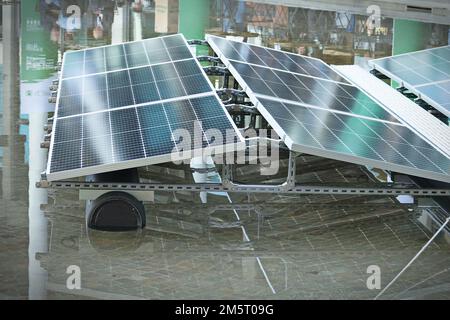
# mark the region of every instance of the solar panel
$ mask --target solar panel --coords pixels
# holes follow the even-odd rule
[[[304,75],[331,80],[344,83],[349,84],[347,80],[342,77],[319,59],[307,57],[272,49],[240,42],[232,41],[219,37],[207,35],[208,39],[221,54],[225,59],[237,61],[252,65],[262,66]]]
[[[388,76],[413,92],[428,103],[448,117],[450,117],[450,46],[436,48],[409,53],[373,60],[369,62],[372,67]]]
[[[193,56],[183,35],[173,35],[158,38],[67,53],[64,56],[55,114],[54,126],[47,168],[47,179],[51,181],[110,171],[184,159],[197,155],[197,149],[217,154],[231,151],[245,147],[242,137],[231,119],[197,60]]]
[[[443,181],[450,182],[450,159],[434,146],[417,134],[391,111],[325,64],[310,58],[255,46],[208,35],[206,39],[212,48],[241,85],[253,103],[291,150],[394,171]],[[292,61],[305,61],[316,68],[309,70],[299,70],[299,63],[289,63],[279,58],[287,56]]]

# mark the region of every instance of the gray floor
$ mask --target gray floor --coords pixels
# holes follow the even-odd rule
[[[248,210],[216,210],[216,204],[227,203],[227,199],[219,195],[208,195],[208,204],[201,206],[198,195],[187,193],[159,193],[155,195],[157,203],[170,205],[147,205],[148,226],[140,232],[112,233],[86,230],[84,216],[84,203],[79,201],[75,190],[35,190],[34,183],[36,177],[27,166],[16,166],[14,170],[14,183],[2,185],[8,187],[8,193],[2,192],[0,223],[1,248],[0,253],[0,298],[67,299],[184,299],[207,299],[211,298],[242,299],[373,299],[380,290],[368,290],[366,283],[368,277],[367,268],[372,265],[380,266],[382,288],[405,266],[432,234],[426,226],[436,229],[429,221],[424,224],[418,221],[423,209],[401,205],[394,199],[347,196],[298,196],[229,194],[233,202],[243,204],[250,202],[256,205]],[[381,298],[388,299],[446,299],[450,298],[450,263],[449,238],[442,234]],[[304,156],[297,159],[297,179],[303,182],[335,181],[367,184],[374,180],[360,167],[317,158]],[[190,173],[187,168],[171,169],[156,166],[143,169],[141,173],[145,178],[169,181],[190,181]],[[70,265],[79,266],[81,271],[81,290],[69,290],[65,284],[69,275],[65,272]],[[257,167],[238,168],[238,179],[244,182],[254,180]],[[278,182],[284,173],[284,167],[271,182]]]

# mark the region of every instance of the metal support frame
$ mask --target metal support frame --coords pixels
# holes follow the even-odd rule
[[[221,64],[221,60],[217,57],[212,56],[202,55],[203,56],[198,56],[196,57],[199,62],[209,62],[217,64]]]
[[[295,159],[298,154],[290,150],[289,155],[288,172],[287,177],[285,182],[280,185],[250,185],[234,183],[233,180],[233,173],[231,165],[223,164],[223,176],[222,180],[223,182],[223,186],[227,188],[231,191],[241,192],[245,192],[249,189],[256,190],[266,190],[267,186],[271,191],[268,192],[276,192],[283,193],[288,192],[296,186],[295,182],[296,170],[296,164]]]
[[[225,87],[222,88],[215,91],[219,96],[224,104],[224,105],[235,104],[247,104],[250,102],[246,102],[245,99],[247,96],[245,92],[241,90],[233,89]],[[224,76],[224,86],[229,84],[229,78],[226,76]]]
[[[207,75],[214,76],[227,76],[231,75],[227,68],[218,66],[204,66],[203,69]]]
[[[409,89],[403,86],[400,86],[395,89],[406,97],[413,101],[418,105],[427,111],[445,124],[449,124],[449,118],[444,114],[440,111],[435,108]],[[377,78],[382,80],[391,79],[381,71],[374,68],[369,72]]]
[[[248,105],[243,104],[239,104],[235,103],[237,104],[225,104],[225,108],[230,112],[240,112],[248,114],[255,114],[259,115],[260,114],[256,107]]]
[[[234,89],[238,90],[240,86],[237,80],[235,79],[234,78],[233,85],[233,89]]]
[[[208,46],[208,44],[206,40],[200,39],[190,39],[192,40],[187,40],[187,43],[190,45],[204,45]]]
[[[231,74],[228,73],[224,74],[224,79],[223,86],[226,88],[230,87],[229,86],[229,81],[230,75]]]
[[[384,196],[396,196],[400,195],[423,196],[430,196],[434,197],[439,196],[450,196],[450,189],[422,188],[412,187],[409,185],[396,184],[370,187],[353,187],[326,185],[295,185],[295,187],[289,189],[278,186],[264,185],[237,185],[231,188],[224,186],[224,184],[213,183],[197,184],[172,184],[150,183],[104,183],[69,181],[59,181],[51,182],[44,180],[37,182],[36,186],[40,188],[63,189],[83,189],[100,190],[104,189],[121,191],[130,190],[165,191],[218,192],[282,193],[287,194],[308,194],[347,195]]]
[[[295,159],[298,154],[289,150],[288,174],[285,182],[279,185],[256,184],[250,185],[234,183],[232,165],[228,164],[223,164],[222,183],[184,184],[140,183],[108,183],[65,181],[49,182],[46,178],[45,171],[41,176],[41,180],[35,184],[37,188],[66,189],[124,191],[134,190],[143,191],[168,191],[217,192],[272,193],[299,194],[357,195],[390,196],[404,195],[421,196],[450,196],[450,189],[442,189],[430,188],[424,189],[409,185],[395,184],[385,184],[381,186],[367,187],[355,187],[324,185],[296,185],[296,163]],[[254,125],[257,112],[256,108],[244,105],[246,102],[238,103],[233,101],[247,96],[244,90],[238,90],[239,84],[234,78],[233,88],[228,88],[230,72],[226,67],[218,66],[221,61],[218,57],[210,56],[199,56],[197,60],[213,62],[212,66],[203,67],[204,71],[209,75],[224,76],[226,85],[217,91],[218,96],[230,96],[228,108],[242,110],[251,113],[252,121]],[[189,45],[209,45],[206,40],[188,40]],[[372,73],[380,78],[383,74],[372,69]],[[40,145],[47,148],[48,140]],[[59,84],[54,81],[53,85]]]
[[[222,169],[222,185],[227,188],[232,188],[234,184],[233,183],[233,172],[232,168],[230,164],[223,164]]]
[[[296,184],[295,178],[296,174],[296,163],[295,159],[298,154],[290,151],[289,156],[288,172],[286,180],[283,184],[277,185],[256,184],[252,185],[234,183],[232,165],[228,164],[224,164],[222,170],[222,183],[182,184],[146,183],[102,183],[94,182],[62,181],[48,182],[44,173],[40,181],[35,184],[40,188],[65,189],[110,190],[128,191],[130,190],[163,191],[220,192],[265,193],[307,194],[347,195],[384,196],[396,196],[400,195],[423,196],[450,196],[450,189],[425,188],[421,188],[407,184],[377,184],[373,186],[363,187],[355,187],[332,185],[304,185]]]

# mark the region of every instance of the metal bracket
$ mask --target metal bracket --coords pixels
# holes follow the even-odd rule
[[[196,57],[199,62],[206,62],[221,63],[221,61],[218,57],[202,55],[203,56],[198,56]]]
[[[233,188],[234,186],[233,182],[233,177],[232,166],[229,164],[223,164],[222,171],[222,185],[227,188]]]
[[[45,149],[49,149],[50,147],[50,143],[49,141],[45,141],[40,143],[40,148]]]
[[[298,154],[292,151],[289,152],[288,172],[287,179],[283,186],[287,190],[289,190],[295,187],[296,183],[296,158]]]
[[[232,190],[236,191],[240,190],[245,192],[248,188],[253,190],[258,189],[264,189],[269,187],[272,192],[286,193],[295,188],[296,184],[296,163],[295,159],[298,154],[290,150],[289,155],[288,172],[286,180],[283,184],[279,185],[273,185],[269,186],[265,185],[252,185],[238,184],[233,182],[233,177],[231,167],[230,165],[224,165],[223,168],[223,179],[222,179],[224,187],[230,188]]]
[[[225,108],[230,112],[241,112],[249,114],[260,114],[256,107],[243,104],[225,104]]]
[[[216,90],[216,91],[218,95],[229,95],[242,97],[246,97],[246,92],[243,90],[234,89],[230,88],[224,88]]]
[[[207,41],[206,40],[198,39],[190,39],[192,40],[187,40],[187,43],[190,45],[208,45]]]
[[[225,67],[213,66],[204,66],[203,69],[207,75],[212,76],[220,76],[231,75],[230,71]]]

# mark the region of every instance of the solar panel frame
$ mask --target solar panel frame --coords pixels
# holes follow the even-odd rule
[[[367,92],[378,102],[389,109],[402,123],[404,123],[419,136],[432,144],[432,146],[448,158],[450,158],[450,127],[442,122],[412,101],[404,96],[385,82],[378,79],[358,66],[351,65],[347,66],[333,66],[336,70],[344,75],[354,83]]]
[[[446,116],[450,118],[450,90],[443,89],[440,84],[450,82],[450,45],[401,54],[390,57],[375,59],[369,61],[369,65],[403,86]],[[448,103],[443,103],[435,98],[428,92],[422,89],[431,86],[436,86],[446,92]],[[438,64],[443,66],[436,68],[431,64],[425,64],[426,68],[420,65],[420,61],[425,59],[418,59],[422,54],[431,53],[442,61]],[[414,63],[411,67],[398,63],[396,60],[410,57]],[[435,79],[431,80],[422,74],[420,74],[421,69],[424,72],[432,72],[433,77],[439,75],[439,79]],[[414,76],[418,84],[406,79],[409,76]],[[393,66],[383,66],[384,63],[393,64]],[[447,54],[445,57],[440,51],[442,50]],[[444,64],[448,69],[443,69]]]
[[[137,104],[132,90],[133,104],[121,107],[84,113],[82,109],[78,114],[73,114],[59,117],[59,106],[62,90],[58,90],[54,124],[54,133],[59,132],[58,122],[80,117],[82,125],[80,139],[56,142],[56,134],[52,135],[46,172],[48,181],[60,180],[94,174],[179,160],[189,159],[193,156],[200,156],[206,154],[218,154],[245,149],[245,143],[243,137],[225,108],[199,62],[188,49],[189,45],[182,35],[178,34],[156,38],[163,42],[167,39],[178,37],[189,51],[191,58],[166,62],[174,65],[175,61],[194,61],[195,65],[199,71],[195,75],[207,81],[203,84],[208,84],[208,91],[195,94],[188,94],[185,89],[183,95],[139,104]],[[150,135],[155,139],[159,136],[153,132],[153,128],[141,127],[140,122],[136,130],[123,133],[113,132],[118,130],[111,122],[111,115],[115,112],[123,112],[135,110],[139,123],[139,117],[137,109],[161,104],[186,100],[190,103],[193,111],[192,101],[196,99],[209,99],[215,103],[218,110],[222,110],[224,117],[220,119],[227,122],[222,124],[233,130],[233,142],[224,141],[221,145],[211,143],[203,144],[199,147],[195,146],[184,153],[180,154],[177,149],[167,154],[168,149],[163,146],[155,144],[149,140]],[[110,149],[101,147],[110,150],[112,155],[105,153],[106,157],[112,157],[114,162],[95,165],[99,161],[82,153],[84,149],[85,153],[93,147],[89,144],[84,147],[83,140],[93,141],[99,137],[103,137],[103,143],[110,143]],[[84,129],[83,122],[87,116],[107,114],[110,122],[105,125],[109,127],[109,132],[95,136],[83,136]],[[138,150],[130,150],[125,140],[135,137],[138,132],[142,147],[142,151]],[[109,96],[107,75],[116,72],[126,71],[130,84],[132,82],[126,58],[126,68],[112,71],[106,71],[99,74],[105,77],[107,93]],[[63,143],[67,147],[60,152],[65,152],[73,158],[67,159],[59,153],[54,154],[55,146],[59,149]],[[139,40],[120,45],[125,56],[127,52],[124,45],[142,42]],[[63,60],[60,83],[71,78],[63,78],[65,64]],[[138,153],[141,157],[127,158],[129,152]],[[58,170],[66,161],[70,164],[67,170]],[[94,50],[108,47],[108,46],[82,50],[84,58],[87,51]],[[147,156],[147,150],[154,150],[158,149],[155,155]],[[121,154],[116,152],[115,148],[125,148]],[[207,118],[197,119],[206,123],[212,121]],[[84,166],[83,159],[94,165]],[[90,74],[79,77],[80,79],[96,75]],[[115,159],[118,155],[125,156],[121,159]],[[217,114],[211,115],[215,122]],[[204,131],[201,136],[207,139]],[[151,70],[152,64],[148,64]],[[143,66],[131,68],[137,69]],[[79,166],[75,165],[79,160]],[[77,156],[73,154],[78,151]],[[108,138],[109,142],[104,139]],[[163,48],[168,52],[167,48]]]
[[[437,173],[426,170],[406,166],[384,161],[373,159],[366,157],[358,157],[348,153],[335,152],[322,148],[312,147],[317,141],[312,135],[310,140],[311,144],[300,144],[289,136],[272,113],[268,111],[260,101],[261,98],[267,98],[277,102],[290,103],[294,101],[280,99],[255,93],[244,77],[234,67],[231,60],[227,59],[218,47],[209,39],[216,36],[207,35],[206,39],[213,50],[218,56],[241,86],[251,101],[258,109],[263,116],[274,129],[284,142],[289,149],[297,152],[313,154],[315,155],[353,163],[399,172],[416,176],[420,176],[441,181],[450,182],[450,172]],[[307,128],[298,126],[298,121],[295,130],[308,132]],[[367,92],[358,87],[356,87],[376,102],[379,102]],[[306,108],[312,108],[317,109],[317,107],[300,103],[295,103]],[[342,114],[344,115],[349,113],[343,113],[336,111],[324,110],[337,115]],[[362,119],[366,118],[376,120],[377,119],[349,114],[351,116]],[[392,123],[394,125],[404,126],[404,122],[400,121],[398,124]],[[389,110],[384,109],[396,118],[398,117]],[[442,157],[444,155],[438,152]],[[383,121],[378,119],[382,123]]]

